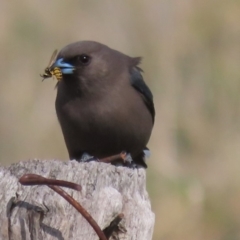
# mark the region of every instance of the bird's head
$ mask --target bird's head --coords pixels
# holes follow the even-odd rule
[[[105,45],[92,41],[80,41],[68,45],[61,50],[58,55],[55,62],[53,63],[52,68],[59,68],[62,73],[62,81],[69,82],[77,81],[83,86],[96,86],[108,84],[114,84],[114,81],[118,81],[121,75],[129,74],[130,68],[134,67],[140,62],[135,60],[140,58],[132,58],[124,54],[110,48]]]

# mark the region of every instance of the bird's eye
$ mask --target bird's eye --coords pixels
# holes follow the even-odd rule
[[[91,60],[90,56],[89,56],[85,54],[80,54],[82,55],[77,56],[77,61],[84,65],[88,65],[90,62],[90,58]]]

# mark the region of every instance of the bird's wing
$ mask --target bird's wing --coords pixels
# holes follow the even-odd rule
[[[144,81],[139,69],[137,67],[133,67],[130,73],[131,75],[130,79],[131,83],[131,84],[143,97],[143,99],[146,105],[152,116],[153,122],[154,124],[155,114],[155,110],[153,100],[153,96],[151,91],[148,87]]]

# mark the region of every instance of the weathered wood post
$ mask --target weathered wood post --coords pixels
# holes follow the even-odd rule
[[[48,240],[52,239],[67,240],[97,240],[99,238],[93,229],[80,213],[65,200],[51,189],[46,186],[23,186],[18,181],[21,176],[27,173],[33,173],[48,178],[71,181],[79,184],[83,187],[80,192],[73,190],[64,188],[64,190],[80,203],[92,216],[99,225],[102,230],[108,227],[113,220],[118,214],[123,213],[125,218],[119,223],[119,231],[113,233],[110,239],[130,240],[151,240],[152,238],[155,217],[152,211],[146,187],[146,174],[144,169],[138,169],[134,170],[124,167],[116,167],[109,164],[93,162],[87,163],[79,163],[75,161],[66,162],[55,160],[30,160],[25,162],[20,162],[7,167],[0,168],[0,239],[23,240]]]

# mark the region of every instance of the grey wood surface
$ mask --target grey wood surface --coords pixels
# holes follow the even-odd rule
[[[109,239],[151,240],[154,226],[155,216],[151,209],[150,201],[146,188],[146,173],[144,169],[134,170],[123,167],[116,167],[109,164],[93,162],[87,163],[79,163],[75,161],[66,162],[55,160],[39,160],[35,159],[24,162],[20,162],[7,167],[0,167],[0,239],[28,240],[33,239],[48,240],[52,239],[67,240],[75,239],[84,240],[95,240],[99,239],[95,232],[86,220],[64,199],[47,186],[23,186],[17,181],[24,173],[32,173],[41,175],[44,177],[70,181],[80,184],[82,188],[81,192],[65,188],[64,189],[86,209],[93,217],[102,229],[106,228],[119,213],[124,213],[124,219],[119,223],[120,231]]]

